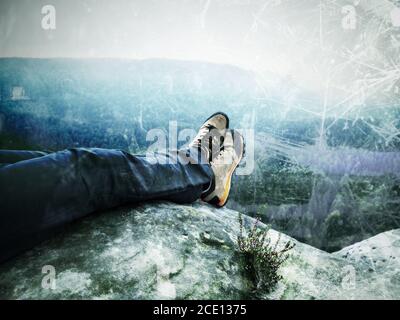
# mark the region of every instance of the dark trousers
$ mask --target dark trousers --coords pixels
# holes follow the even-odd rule
[[[180,203],[189,203],[198,199],[205,188],[209,187],[213,172],[208,164],[189,163],[177,152],[165,154],[155,153],[149,157],[130,154],[120,150],[75,148],[53,153],[30,151],[10,151],[0,150],[0,262],[4,261],[48,238],[67,224],[91,213],[125,204],[151,200],[168,200]]]

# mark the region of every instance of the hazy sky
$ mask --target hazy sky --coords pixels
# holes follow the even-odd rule
[[[0,56],[57,57],[120,57],[137,58],[160,57],[217,61],[222,62],[239,61],[245,50],[244,38],[251,27],[253,19],[252,14],[257,8],[257,1],[243,0],[218,0],[214,1],[190,0],[78,0],[1,0],[0,8]],[[56,30],[46,31],[41,28],[41,8],[48,3],[56,7]]]
[[[356,71],[347,66],[356,50],[362,51],[360,57],[364,61],[378,61],[379,37],[393,31],[395,41],[400,29],[390,24],[390,11],[396,7],[397,0],[209,0],[19,0],[0,0],[0,56],[39,57],[85,57],[162,58],[197,60],[233,64],[257,71],[269,71],[290,77],[320,91],[325,87],[326,76],[335,69],[339,85]],[[41,25],[43,16],[41,12],[43,5],[53,5],[56,10],[56,30],[44,30]],[[357,19],[354,30],[343,28],[343,7],[350,4],[354,8]],[[396,42],[389,42],[390,49],[396,48]],[[330,79],[330,85],[336,79]]]

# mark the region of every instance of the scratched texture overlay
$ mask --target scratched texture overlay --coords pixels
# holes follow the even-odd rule
[[[301,241],[331,252],[400,226],[400,0],[222,0],[81,0],[21,1],[0,0],[0,148],[59,149],[78,146],[116,148],[143,153],[151,143],[146,137],[149,130],[160,128],[169,134],[171,121],[175,122],[179,130],[186,128],[196,129],[211,112],[222,110],[230,115],[232,126],[252,131],[246,162],[251,170],[234,178],[229,207],[251,215],[259,215],[263,221]]]

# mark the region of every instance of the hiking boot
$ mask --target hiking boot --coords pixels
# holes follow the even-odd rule
[[[214,157],[218,155],[224,142],[225,135],[226,131],[229,126],[229,119],[226,114],[221,112],[217,112],[211,116],[204,122],[194,140],[189,144],[189,148],[195,147],[202,151],[205,156],[206,163],[210,163]]]
[[[244,155],[245,149],[244,137],[238,132],[234,130],[228,130],[226,133],[224,142],[221,150],[211,163],[211,168],[214,174],[214,177],[208,190],[207,190],[201,195],[202,200],[214,205],[217,207],[222,207],[227,203],[231,186],[231,179],[234,172]]]

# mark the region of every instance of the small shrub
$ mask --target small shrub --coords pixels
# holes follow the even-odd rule
[[[278,250],[278,246],[280,242],[280,235],[275,244],[272,244],[270,239],[267,234],[270,228],[269,227],[262,229],[258,227],[260,220],[258,217],[251,228],[245,232],[243,224],[243,218],[241,214],[239,214],[240,233],[238,237],[238,247],[243,259],[245,275],[249,279],[253,286],[254,293],[263,292],[269,293],[283,277],[277,273],[281,266],[289,257],[288,251],[294,248],[295,244],[289,241],[283,247],[283,249]]]

